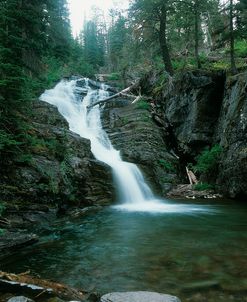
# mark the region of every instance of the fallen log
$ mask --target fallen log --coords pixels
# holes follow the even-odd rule
[[[139,96],[133,94],[129,94],[130,91],[138,88],[139,84],[140,83],[135,83],[130,86],[115,94],[104,99],[102,99],[89,106],[88,105],[88,109],[92,108],[97,105],[100,105],[112,100],[113,99],[120,97],[134,98],[136,100]]]
[[[45,280],[30,276],[27,272],[20,274],[12,274],[0,271],[0,292],[17,293],[26,294],[32,297],[32,298],[36,298],[40,296],[45,297],[58,297],[67,301],[70,300],[84,300],[89,293],[67,286],[67,285],[51,281]]]
[[[197,184],[198,184],[198,181],[195,175],[192,171],[187,168],[189,167],[186,167],[187,176],[188,176],[190,183],[190,185]]]

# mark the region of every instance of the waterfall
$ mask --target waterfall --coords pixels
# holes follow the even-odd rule
[[[167,211],[166,205],[159,200],[155,198],[150,188],[145,181],[143,176],[139,168],[135,164],[126,162],[121,159],[120,152],[113,147],[108,137],[107,133],[103,130],[101,122],[101,112],[98,104],[90,109],[87,108],[97,101],[106,98],[109,94],[106,90],[106,86],[101,84],[101,89],[92,89],[89,85],[88,79],[83,79],[85,83],[84,87],[79,87],[76,80],[67,81],[63,80],[59,83],[52,90],[47,90],[41,95],[40,100],[44,101],[56,106],[61,114],[65,117],[69,124],[70,130],[91,141],[91,150],[96,159],[109,165],[112,169],[117,188],[120,198],[120,202],[119,209],[123,209],[137,211],[151,211],[158,212]],[[81,93],[86,93],[86,95],[81,102]]]

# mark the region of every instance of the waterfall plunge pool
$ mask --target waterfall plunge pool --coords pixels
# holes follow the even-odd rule
[[[73,286],[90,290],[96,290],[102,293],[113,291],[149,290],[178,295],[184,301],[246,301],[247,283],[247,253],[246,249],[247,235],[246,209],[243,204],[233,203],[224,203],[204,206],[197,203],[192,208],[200,208],[201,211],[186,211],[161,213],[129,212],[108,208],[80,219],[71,221],[61,220],[55,223],[49,234],[44,235],[40,243],[13,257],[1,269],[17,273],[29,270],[33,273],[45,278],[56,280]]]
[[[121,200],[118,205],[73,221],[65,219],[54,224],[53,229],[46,232],[39,244],[26,250],[12,258],[1,267],[0,269],[18,273],[29,270],[43,278],[56,280],[85,290],[96,290],[102,293],[113,291],[147,290],[177,295],[183,301],[202,302],[237,301],[242,302],[247,301],[247,255],[246,246],[247,233],[246,210],[242,205],[225,203],[216,205],[188,204],[184,202],[177,204],[158,200],[153,194],[151,189],[146,183],[141,171],[136,165],[122,161],[119,151],[114,149],[101,124],[99,106],[87,109],[93,104],[109,95],[103,84],[99,90],[90,89],[88,79],[82,79],[85,88],[78,87],[76,80],[62,81],[53,89],[47,91],[41,96],[41,100],[55,105],[68,122],[71,130],[86,138],[90,139],[92,152],[97,159],[111,166]],[[81,90],[88,92],[83,99],[78,94]]]

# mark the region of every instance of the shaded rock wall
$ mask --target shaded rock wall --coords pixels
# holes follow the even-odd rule
[[[184,153],[188,153],[193,156],[197,154],[205,147],[211,144],[214,133],[217,126],[217,122],[221,108],[224,89],[224,83],[225,79],[224,75],[220,73],[213,74],[200,72],[202,73],[186,73],[176,78],[169,88],[165,91],[162,104],[163,108],[164,116],[172,125],[179,149]]]
[[[65,203],[77,205],[85,205],[109,203],[113,200],[112,177],[108,167],[94,159],[90,149],[90,141],[82,138],[78,135],[68,130],[68,125],[64,118],[60,115],[55,107],[43,102],[37,101],[33,103],[33,115],[30,129],[33,139],[30,143],[30,149],[29,154],[25,154],[26,160],[15,161],[5,169],[5,173],[0,177],[1,196],[1,200],[8,202],[15,201],[44,203],[48,204],[53,203]]]
[[[219,174],[217,178],[217,183],[221,188],[222,191],[232,197],[247,197],[247,73],[243,73],[226,79],[225,92],[220,114],[215,133],[214,142],[219,144],[223,147],[224,152],[219,169]]]
[[[170,133],[170,136],[166,135],[168,142],[180,158],[180,165],[184,166],[189,162],[193,162],[197,156],[206,148],[219,143],[223,148],[223,152],[218,171],[213,180],[224,194],[234,198],[247,196],[247,99],[247,72],[231,77],[226,77],[223,72],[213,72],[195,71],[193,72],[188,72],[178,75],[172,80],[164,85],[162,92],[158,97],[155,113],[163,123],[163,133]],[[142,86],[143,92],[154,95],[155,88],[160,75],[151,74],[145,81]]]

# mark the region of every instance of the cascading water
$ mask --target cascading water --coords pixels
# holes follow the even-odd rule
[[[88,79],[82,79],[86,82],[83,88],[77,85],[77,80],[66,81],[64,80],[57,84],[54,89],[48,90],[41,95],[40,100],[44,101],[56,106],[61,114],[65,117],[69,124],[70,130],[91,141],[91,150],[96,159],[105,163],[111,167],[117,186],[122,205],[116,206],[117,208],[132,211],[165,212],[177,212],[177,206],[168,205],[155,198],[150,188],[145,182],[143,175],[137,166],[131,163],[125,162],[121,159],[120,152],[114,149],[106,133],[102,128],[99,105],[90,108],[94,103],[109,96],[105,85],[101,85],[101,89],[92,89],[89,85]],[[81,102],[81,94],[86,92],[86,95]]]

